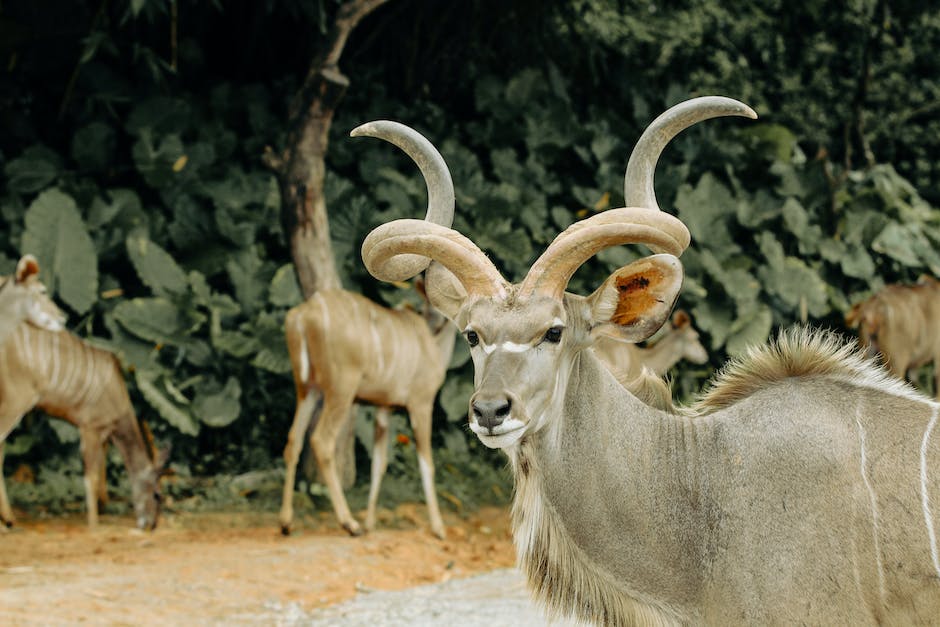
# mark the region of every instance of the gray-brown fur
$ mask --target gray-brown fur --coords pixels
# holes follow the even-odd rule
[[[339,480],[333,458],[339,431],[349,416],[352,402],[361,401],[377,405],[372,478],[366,528],[374,528],[376,501],[386,462],[388,412],[395,407],[406,408],[412,425],[432,530],[439,537],[445,534],[433,484],[433,462],[430,444],[433,402],[443,382],[456,334],[448,321],[432,311],[427,312],[427,318],[409,309],[396,310],[380,306],[360,295],[342,290],[323,290],[288,312],[285,325],[297,396],[297,408],[284,455],[287,468],[280,520],[284,533],[289,531],[293,515],[292,501],[295,472],[305,433],[315,410],[318,395],[324,399],[310,439],[339,522],[352,534],[361,533],[361,529],[349,510]]]
[[[485,446],[503,449],[511,461],[517,487],[512,511],[518,560],[534,593],[551,611],[604,625],[725,624],[931,624],[940,616],[940,568],[935,521],[940,509],[940,435],[936,434],[939,406],[824,334],[799,330],[729,368],[693,414],[663,412],[642,402],[615,379],[590,349],[598,336],[613,336],[628,342],[645,341],[667,320],[683,283],[679,256],[690,242],[687,228],[657,207],[651,173],[664,145],[691,123],[722,115],[757,116],[745,105],[727,98],[703,97],[678,104],[657,118],[641,137],[626,169],[625,190],[629,206],[592,215],[557,236],[519,284],[508,284],[478,247],[452,230],[401,219],[374,229],[361,247],[366,268],[379,279],[398,280],[389,269],[401,254],[430,256],[453,274],[428,283],[431,303],[456,323],[469,343],[475,371],[469,426]],[[564,292],[578,266],[605,247],[638,242],[658,252],[615,270],[590,297]]]
[[[858,328],[860,342],[869,349],[871,355],[881,354],[889,371],[901,378],[908,376],[909,370],[931,363],[940,364],[940,302],[940,283],[929,277],[923,277],[916,285],[888,285],[866,300],[855,305],[846,316],[846,321],[850,328]],[[940,399],[940,368],[936,368],[935,393]]]
[[[718,381],[695,417],[667,415],[650,408],[621,388],[596,360],[583,350],[576,361],[556,427],[561,433],[556,444],[549,428],[525,437],[511,454],[515,476],[514,531],[520,563],[534,592],[554,613],[575,615],[599,625],[670,624],[930,624],[940,613],[940,572],[935,565],[921,487],[920,451],[938,408],[825,334],[797,333],[739,362]],[[940,435],[927,439],[927,495],[939,495]],[[928,501],[931,520],[940,513],[936,499]]]

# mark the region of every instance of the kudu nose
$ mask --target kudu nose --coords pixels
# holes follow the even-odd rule
[[[478,424],[482,427],[490,429],[494,428],[500,424],[509,416],[511,409],[511,402],[508,398],[502,397],[489,399],[475,399],[472,403],[472,410]]]

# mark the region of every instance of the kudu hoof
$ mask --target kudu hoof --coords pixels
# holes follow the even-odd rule
[[[351,523],[343,523],[342,526],[350,535],[355,537],[360,536],[364,534],[364,529],[357,523],[353,522]]]
[[[290,536],[291,534],[292,529],[291,524],[284,524],[282,523],[280,527],[281,535],[284,536]]]

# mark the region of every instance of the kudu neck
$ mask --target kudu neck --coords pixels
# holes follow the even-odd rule
[[[561,522],[572,555],[558,556],[559,564],[570,557],[593,564],[608,563],[615,565],[604,576],[641,604],[648,598],[666,599],[675,608],[690,607],[700,588],[698,538],[705,525],[690,494],[698,494],[694,426],[688,418],[669,414],[643,404],[622,387],[590,351],[583,351],[576,359],[566,394],[559,433],[541,432],[522,444],[514,460],[517,493],[537,491],[544,506],[538,514],[530,515],[521,502],[516,505],[515,522],[519,529],[547,524],[534,519],[548,515]],[[524,537],[538,537],[537,533],[527,532]],[[615,561],[605,558],[616,554]]]

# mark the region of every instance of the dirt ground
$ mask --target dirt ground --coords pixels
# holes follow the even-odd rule
[[[278,617],[291,612],[307,612],[347,600],[360,591],[392,590],[455,579],[513,565],[514,557],[506,508],[486,508],[463,517],[445,513],[449,539],[441,542],[429,533],[423,506],[403,505],[394,510],[381,511],[376,532],[351,539],[326,513],[301,519],[291,537],[280,536],[276,513],[180,513],[163,516],[160,527],[153,533],[135,531],[128,517],[104,517],[98,530],[89,532],[82,517],[42,520],[21,519],[8,533],[0,533],[0,625],[106,624],[113,625],[287,624]]]

